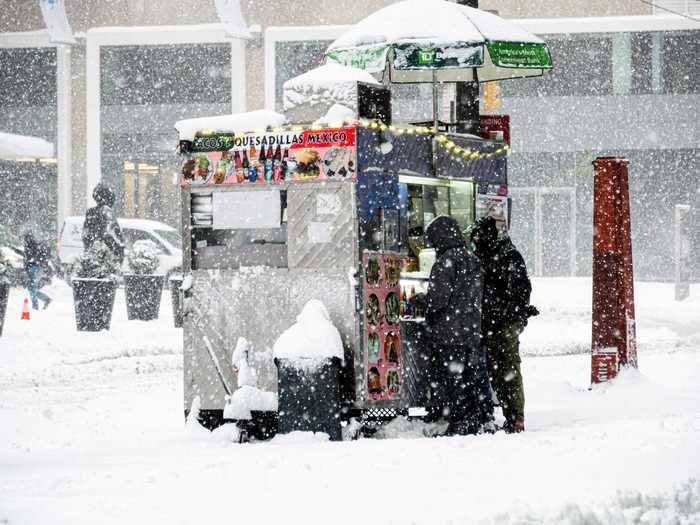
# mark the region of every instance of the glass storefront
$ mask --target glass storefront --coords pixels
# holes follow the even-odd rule
[[[175,149],[178,137],[173,125],[179,120],[201,116],[231,113],[231,46],[227,44],[184,44],[179,45],[101,46],[101,80],[102,180],[114,187],[117,198],[116,206],[119,216],[157,220],[179,227],[180,208]]]
[[[57,65],[56,49],[47,48],[0,48],[0,132],[40,137],[56,145],[57,99],[56,71]],[[0,185],[3,189],[0,208],[0,227],[13,232],[20,232],[30,227],[41,238],[55,238],[57,215],[57,171],[55,163],[0,161]]]

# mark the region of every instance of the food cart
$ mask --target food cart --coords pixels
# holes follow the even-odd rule
[[[200,420],[212,427],[222,424],[225,399],[237,386],[230,354],[240,336],[248,340],[260,389],[274,393],[277,388],[277,374],[271,350],[276,339],[290,326],[308,299],[322,300],[343,340],[345,358],[339,379],[344,418],[356,417],[365,421],[388,418],[401,414],[420,415],[429,394],[420,313],[412,311],[409,298],[425,290],[434,254],[425,241],[425,227],[436,215],[451,214],[465,230],[479,214],[492,213],[505,225],[508,219],[506,143],[471,136],[443,133],[424,126],[395,126],[375,120],[357,120],[338,127],[280,126],[252,132],[244,129],[195,130],[180,140],[183,249],[183,270],[186,274],[184,330],[184,404],[186,413],[196,395],[201,401]]]

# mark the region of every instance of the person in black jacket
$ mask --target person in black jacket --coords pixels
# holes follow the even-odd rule
[[[479,260],[469,251],[458,224],[452,217],[439,216],[428,225],[426,232],[428,242],[436,249],[436,260],[432,268],[427,294],[424,299],[426,320],[433,366],[431,382],[432,388],[432,403],[431,412],[448,420],[447,434],[463,434],[480,432],[491,420],[493,410],[484,354],[480,344],[481,320],[481,292],[482,272]]]
[[[97,205],[87,210],[83,228],[82,238],[84,249],[87,250],[97,241],[103,241],[116,257],[120,264],[124,258],[124,243],[121,229],[114,214],[113,207],[115,200],[115,196],[111,188],[103,183],[98,183],[93,191],[93,198]]]
[[[33,309],[38,310],[40,300],[44,302],[43,309],[47,308],[51,301],[50,297],[40,290],[42,277],[45,269],[49,263],[50,256],[50,252],[47,245],[37,240],[30,230],[23,235],[24,267],[27,277],[27,286]]]
[[[524,430],[524,393],[522,376],[520,367],[519,338],[530,316],[538,313],[530,304],[531,285],[523,257],[506,235],[499,237],[494,217],[483,217],[476,222],[471,233],[471,239],[475,247],[475,252],[483,264],[484,278],[482,309],[482,343],[485,350],[488,363],[491,383],[500,403],[506,420],[504,429],[508,432],[519,432]]]

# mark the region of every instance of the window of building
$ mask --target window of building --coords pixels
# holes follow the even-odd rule
[[[279,41],[275,43],[275,107],[277,111],[283,111],[283,85],[288,80],[302,74],[323,64],[325,51],[333,40],[303,40],[301,41]]]
[[[669,32],[663,34],[660,55],[663,92],[677,94],[700,93],[700,68],[698,64],[698,57],[700,57],[700,30],[690,32]]]
[[[231,71],[231,45],[226,43],[203,43],[168,45],[126,45],[100,46],[100,109],[102,178],[114,188],[117,197],[115,206],[119,216],[152,219],[179,226],[180,203],[175,178],[177,158],[173,151],[178,137],[173,125],[179,120],[198,116],[230,113],[232,92]]]
[[[101,48],[101,69],[110,73],[103,74],[101,80],[101,100],[103,105],[130,105],[191,103],[230,103],[231,91],[231,81],[230,46],[218,44],[198,44],[200,45],[106,46]]]
[[[700,16],[700,3],[695,0],[654,0],[653,13],[656,15],[660,15],[664,16],[668,15],[672,12],[684,14],[690,16]]]
[[[39,137],[57,145],[57,122],[58,110],[57,87],[57,56],[55,48],[43,47],[9,47],[0,49],[0,132]],[[30,225],[40,237],[55,236],[57,209],[58,180],[56,166],[35,163],[0,161],[0,185],[3,189],[0,207],[0,224],[13,232]]]
[[[509,80],[501,83],[504,96],[520,96],[524,97],[547,96],[585,96],[608,95],[613,94],[613,37],[608,34],[558,34],[556,35],[543,35],[542,38],[546,41],[551,53],[554,67],[542,77],[523,80]]]

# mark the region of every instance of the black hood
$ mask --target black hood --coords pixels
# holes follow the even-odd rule
[[[93,198],[98,205],[105,205],[111,207],[114,205],[115,197],[113,190],[110,187],[103,183],[98,183],[94,189],[92,194]]]
[[[477,253],[484,254],[488,254],[494,251],[497,248],[498,234],[495,218],[488,216],[480,218],[476,221],[471,232],[471,241],[474,243]]]
[[[426,230],[426,236],[428,241],[436,249],[437,255],[449,249],[466,246],[465,240],[460,230],[459,224],[452,217],[446,216],[439,216],[430,222]]]

